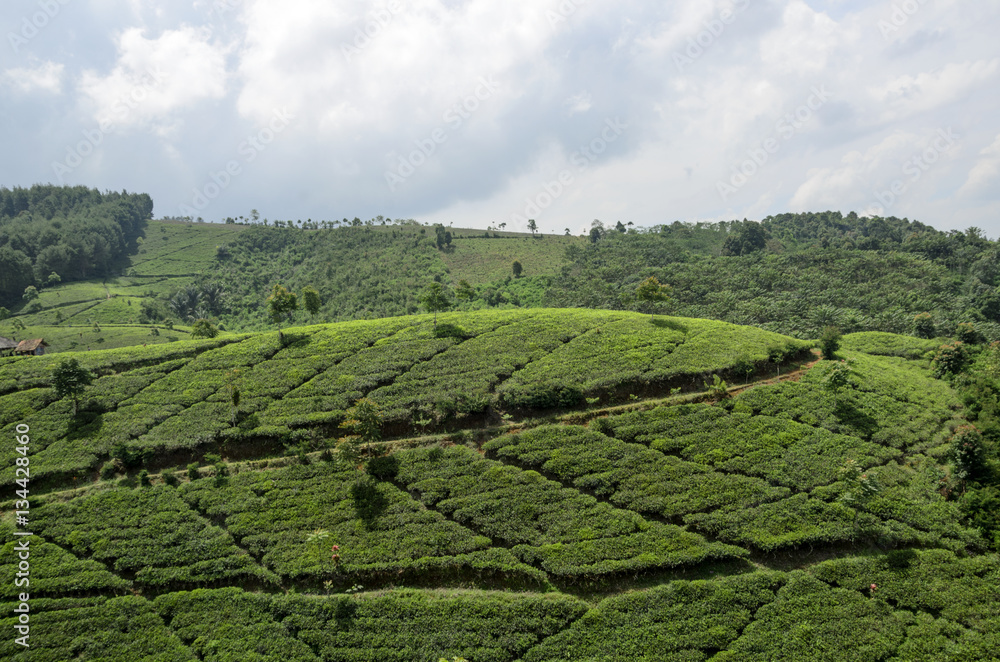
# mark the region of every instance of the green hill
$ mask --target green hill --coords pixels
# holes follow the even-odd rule
[[[993,659],[1000,634],[1000,564],[986,530],[969,519],[960,476],[951,451],[966,422],[967,387],[935,378],[925,341],[884,333],[845,337],[839,361],[819,361],[804,342],[763,330],[703,320],[608,311],[542,309],[451,313],[318,325],[258,334],[0,361],[0,422],[9,438],[28,425],[31,450],[4,449],[0,481],[14,494],[18,461],[30,468],[31,653],[7,639],[0,643],[4,659],[305,660],[428,660],[456,656],[479,661],[620,660],[837,660]],[[352,431],[351,406],[365,397],[381,411],[381,437],[364,469],[342,462],[333,442]],[[76,358],[97,377],[81,399],[80,413],[51,389],[53,367],[66,357]],[[0,602],[7,615],[18,605],[14,541],[0,560]],[[11,499],[0,522],[6,541],[18,528]],[[846,380],[831,383],[830,374],[846,367]]]

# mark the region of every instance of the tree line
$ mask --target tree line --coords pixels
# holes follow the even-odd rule
[[[8,305],[22,298],[27,287],[39,288],[56,283],[111,276],[121,272],[128,264],[128,256],[136,252],[147,223],[152,217],[153,203],[149,195],[109,191],[102,193],[96,189],[36,185],[29,188],[0,188],[0,304]]]

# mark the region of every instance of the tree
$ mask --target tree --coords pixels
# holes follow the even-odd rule
[[[365,445],[375,443],[381,440],[381,427],[383,419],[383,414],[375,402],[367,398],[361,398],[353,406],[345,412],[345,419],[341,426],[352,433],[339,440],[337,444],[338,455],[341,460],[353,468],[357,468],[364,463],[365,456]]]
[[[308,286],[302,289],[302,296],[305,308],[312,319],[319,310],[321,306],[321,300],[318,291],[310,286]]]
[[[464,280],[460,280],[455,290],[455,294],[456,298],[467,301],[472,300],[475,296],[475,290],[468,281],[463,279]]]
[[[527,223],[528,228],[533,236],[533,238],[537,230],[537,222],[533,219],[529,219]]]
[[[207,319],[202,318],[195,321],[192,327],[191,338],[215,338],[219,333],[218,328]]]
[[[835,405],[841,388],[852,385],[850,378],[852,372],[846,361],[840,361],[832,365],[824,380],[825,387],[833,393]]]
[[[834,360],[836,357],[836,353],[840,347],[841,333],[836,327],[828,326],[823,329],[820,339],[820,347],[823,359],[828,360]]]
[[[52,384],[57,395],[61,398],[69,396],[73,399],[74,406],[73,415],[77,415],[79,397],[92,382],[93,377],[90,371],[80,366],[76,358],[62,360],[54,370]]]
[[[924,312],[915,316],[914,321],[914,332],[918,337],[928,339],[935,337],[936,330],[932,314]]]
[[[672,289],[669,285],[661,285],[655,277],[649,277],[638,286],[636,290],[636,298],[640,302],[640,306],[649,310],[651,315],[651,322],[653,319],[653,311],[656,303],[665,302],[670,300]]]
[[[841,495],[840,500],[855,511],[855,523],[860,511],[866,507],[883,489],[878,479],[877,472],[873,470],[863,471],[856,461],[849,458],[839,472],[839,479],[845,483],[847,490]]]
[[[740,256],[764,249],[770,236],[766,229],[759,223],[744,220],[743,224],[733,223],[739,228],[727,237],[720,253],[725,256]]]
[[[290,322],[292,315],[298,306],[296,295],[279,284],[275,284],[271,294],[267,300],[269,315],[272,321],[278,325],[279,335],[279,339],[283,341],[283,335],[281,329],[281,322],[283,317],[287,316]]]
[[[424,290],[419,299],[428,312],[434,312],[434,325],[436,328],[436,316],[437,312],[446,310],[450,307],[451,303],[441,284],[437,282],[433,282]]]
[[[22,297],[25,301],[31,301],[37,299],[39,295],[36,287],[31,285],[30,285],[25,288],[24,293]]]
[[[232,406],[231,415],[231,421],[234,426],[238,418],[238,409],[241,398],[241,392],[237,382],[241,374],[240,370],[235,368],[225,373],[225,379],[229,394]]]
[[[523,271],[523,267],[519,261],[514,261],[512,264],[512,271],[515,278],[519,278]]]

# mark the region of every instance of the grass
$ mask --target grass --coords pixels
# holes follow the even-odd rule
[[[519,261],[523,268],[522,277],[551,276],[558,274],[563,265],[569,264],[565,257],[565,248],[569,246],[583,246],[586,240],[575,236],[548,235],[535,237],[502,235],[497,238],[476,238],[476,230],[452,230],[453,234],[464,235],[453,242],[454,248],[441,256],[449,270],[453,282],[464,280],[475,286],[501,281],[513,275],[512,268],[513,261]]]

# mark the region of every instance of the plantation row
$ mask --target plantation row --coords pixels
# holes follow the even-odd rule
[[[714,559],[738,558],[746,553],[743,549],[711,543],[678,527],[647,520],[636,513],[614,508],[580,492],[544,478],[534,471],[526,471],[483,458],[473,450],[457,446],[449,448],[415,449],[396,453],[395,479],[424,503],[491,538],[496,543],[512,547],[512,551],[526,562],[535,563],[551,574],[564,577],[586,577],[671,567]]]
[[[583,405],[584,399],[612,401],[668,385],[700,387],[712,372],[742,373],[803,351],[805,344],[769,332],[706,321],[668,318],[653,324],[646,317],[629,313],[582,311],[507,312],[442,315],[437,326],[429,316],[306,327],[287,332],[284,344],[275,333],[72,355],[99,377],[85,394],[77,417],[72,416],[73,402],[57,399],[50,387],[53,367],[67,355],[0,360],[0,416],[6,431],[19,422],[31,426],[33,440],[32,477],[58,479],[82,478],[113,456],[130,466],[184,453],[190,459],[209,451],[237,452],[244,442],[293,443],[335,430],[348,407],[365,395],[380,406],[387,426],[409,431],[417,424],[445,424],[473,414],[484,415],[495,410],[532,410]],[[11,449],[0,449],[0,486],[13,480]]]
[[[402,591],[325,596],[259,594],[228,588],[169,593],[150,601],[136,596],[56,599],[38,596],[32,601],[32,651],[26,652],[7,638],[0,642],[0,657],[14,661],[93,659],[221,662],[227,660],[329,662],[435,662],[442,657],[462,656],[471,662],[523,662],[658,660],[875,662],[960,660],[995,661],[1000,647],[1000,559],[993,557],[960,558],[944,550],[901,550],[885,554],[825,561],[805,571],[762,571],[690,581],[680,580],[603,599],[593,606],[571,596],[463,591]],[[0,602],[4,614],[10,614],[15,602]],[[6,616],[0,626],[10,630],[14,619]]]
[[[832,365],[822,361],[800,381],[757,386],[720,405],[701,404],[664,407],[597,419],[590,426],[615,439],[581,431],[541,429],[491,442],[486,447],[498,457],[537,467],[582,487],[600,490],[622,506],[672,517],[725,542],[769,551],[786,547],[871,541],[884,545],[922,544],[957,549],[981,549],[984,543],[978,532],[957,524],[962,519],[958,504],[945,498],[941,488],[947,474],[941,465],[958,403],[947,385],[932,378],[927,369],[903,360],[847,353],[852,373],[848,387],[832,390],[824,380]],[[693,487],[676,496],[677,480],[715,485],[712,491]],[[873,481],[862,486],[843,475],[849,465]],[[706,472],[705,479],[673,477],[668,471]]]

